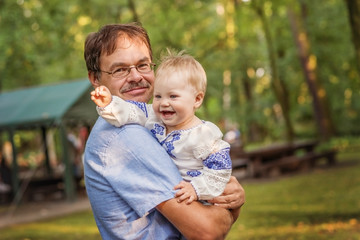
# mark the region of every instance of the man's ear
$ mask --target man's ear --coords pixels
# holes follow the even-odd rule
[[[88,78],[90,82],[94,88],[99,87],[101,85],[98,78],[97,79],[96,73],[92,71],[88,71]]]
[[[197,93],[195,97],[195,103],[194,105],[195,109],[201,108],[199,107],[202,105],[204,97],[204,93],[201,91]]]

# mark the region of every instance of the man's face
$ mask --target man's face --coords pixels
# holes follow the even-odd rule
[[[153,92],[153,85],[155,79],[153,71],[146,73],[139,73],[135,68],[131,68],[130,73],[126,76],[120,79],[114,78],[109,73],[102,72],[100,80],[93,80],[92,83],[94,87],[102,85],[106,86],[110,91],[112,95],[115,95],[125,100],[130,100],[142,102],[147,102],[151,99]],[[123,67],[135,66],[142,63],[150,63],[151,61],[148,48],[142,42],[136,41],[132,41],[126,38],[122,37],[117,39],[117,46],[115,51],[110,55],[103,54],[100,58],[100,67],[102,71],[112,72],[117,69]]]

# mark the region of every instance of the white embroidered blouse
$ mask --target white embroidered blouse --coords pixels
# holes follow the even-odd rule
[[[191,182],[197,194],[199,200],[208,200],[221,195],[225,187],[231,176],[232,164],[229,153],[230,149],[230,145],[221,139],[223,135],[219,128],[213,123],[206,121],[192,128],[184,130],[177,130],[170,133],[166,133],[166,129],[162,122],[157,118],[151,105],[146,103],[131,101],[125,101],[118,97],[113,96],[110,104],[104,108],[97,107],[98,114],[111,124],[118,127],[128,123],[135,123],[143,125],[150,130],[174,161],[184,179]]]

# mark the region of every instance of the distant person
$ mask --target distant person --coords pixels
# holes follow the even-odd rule
[[[73,174],[76,179],[80,179],[81,178],[83,174],[82,161],[82,145],[80,139],[71,131],[69,131],[67,135],[68,144],[69,148],[69,157],[70,157],[73,168]]]
[[[238,129],[234,128],[230,130],[225,133],[224,138],[225,141],[232,145],[241,145],[240,132]]]
[[[12,182],[11,177],[11,170],[9,166],[8,165],[7,159],[5,158],[5,154],[4,156],[0,150],[0,192],[5,193],[6,193],[11,191],[11,186]]]
[[[206,90],[207,80],[205,71],[199,62],[189,55],[185,55],[181,51],[178,55],[170,54],[165,58],[157,69],[154,90],[153,105],[134,101],[125,101],[116,96],[112,96],[108,88],[104,86],[97,87],[91,94],[91,98],[97,105],[99,115],[117,128],[128,123],[138,123],[148,128],[171,157],[178,168],[184,180],[174,188],[179,190],[175,195],[180,202],[187,199],[186,203],[189,204],[195,200],[209,200],[221,195],[231,176],[232,164],[229,153],[230,145],[222,139],[222,134],[219,128],[211,122],[201,120],[195,115],[195,111],[202,105]]]

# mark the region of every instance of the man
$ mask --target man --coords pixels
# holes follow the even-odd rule
[[[205,206],[198,202],[188,205],[184,203],[178,203],[174,196],[174,187],[182,180],[177,169],[166,152],[147,130],[139,125],[131,124],[118,128],[108,124],[104,119],[99,118],[93,128],[86,145],[84,167],[86,188],[97,225],[103,239],[180,239],[184,237],[188,239],[223,239],[238,216],[241,206],[244,202],[244,191],[236,179],[232,178],[223,195],[213,201],[214,205]],[[86,40],[84,57],[87,65],[89,79],[94,87],[104,85],[109,88],[112,94],[127,100],[147,102],[151,99],[153,91],[154,76],[152,61],[152,52],[149,38],[145,30],[137,24],[118,24],[105,26],[96,33],[89,34]]]

